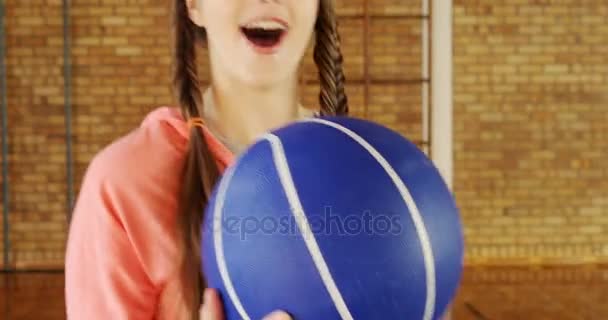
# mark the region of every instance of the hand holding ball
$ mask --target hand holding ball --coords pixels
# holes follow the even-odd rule
[[[214,191],[208,206],[202,232],[203,271],[209,287],[217,288],[222,297],[227,319],[259,319],[277,309],[286,310],[297,320],[370,319],[412,319],[429,320],[441,317],[454,296],[461,277],[464,245],[460,218],[454,199],[434,165],[416,146],[392,130],[366,120],[334,117],[312,119],[294,123],[269,133],[252,146],[227,170]]]

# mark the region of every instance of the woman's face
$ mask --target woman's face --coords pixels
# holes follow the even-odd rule
[[[254,86],[270,86],[290,79],[296,75],[298,67],[312,36],[319,6],[319,0],[184,0],[189,1],[190,16],[194,23],[205,28],[207,32],[208,46],[213,74],[223,73],[233,79]]]

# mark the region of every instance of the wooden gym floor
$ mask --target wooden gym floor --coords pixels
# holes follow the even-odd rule
[[[487,267],[485,268],[469,268],[465,270],[461,287],[454,303],[453,320],[601,320],[608,319],[608,267],[557,267],[545,268]],[[35,319],[65,319],[63,291],[63,273],[20,273],[18,274],[0,274],[0,319],[14,320]]]

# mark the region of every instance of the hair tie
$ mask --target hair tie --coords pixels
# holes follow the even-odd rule
[[[203,128],[205,127],[205,123],[203,119],[199,117],[193,117],[188,120],[188,129],[190,130],[195,127]]]

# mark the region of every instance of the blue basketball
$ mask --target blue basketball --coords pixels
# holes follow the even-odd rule
[[[440,318],[455,295],[462,274],[464,245],[461,221],[453,196],[434,165],[419,148],[396,132],[370,121],[344,117],[325,117],[300,121],[278,129],[260,138],[229,167],[212,193],[202,228],[202,268],[209,287],[218,289],[224,303],[226,319],[259,319],[277,309],[285,310],[298,320],[369,319],[415,319],[428,320]]]

